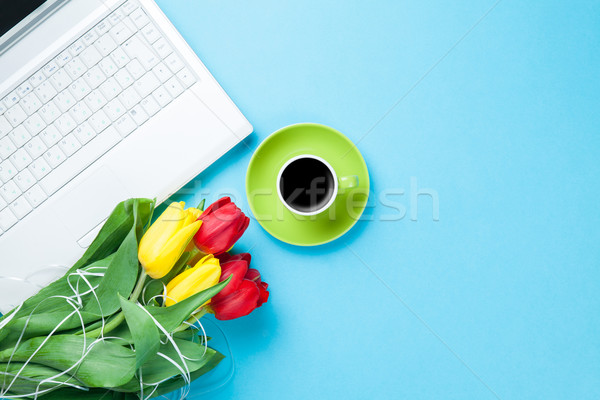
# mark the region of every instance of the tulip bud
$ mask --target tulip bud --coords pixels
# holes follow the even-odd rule
[[[243,280],[234,292],[220,301],[213,301],[210,306],[218,320],[228,320],[238,318],[249,314],[256,308],[259,300],[260,294],[258,287],[254,282],[247,280]]]
[[[236,318],[247,315],[267,301],[269,296],[268,288],[268,284],[262,282],[260,274],[257,269],[249,269],[250,257],[249,253],[243,253],[231,256],[226,253],[218,257],[223,260],[222,267],[222,275],[219,281],[223,281],[231,275],[233,275],[229,284],[211,299],[210,310],[218,320],[227,320]]]
[[[186,248],[202,223],[198,218],[200,211],[194,208],[189,208],[184,211],[185,202],[179,202],[170,204],[163,213],[150,227],[142,238],[139,245],[138,256],[140,262],[148,275],[154,279],[159,279],[163,277],[171,270]]]
[[[203,223],[194,238],[195,245],[204,253],[217,255],[228,251],[243,234],[249,224],[249,218],[231,201],[229,197],[224,197],[209,206],[202,214],[199,218]]]
[[[221,263],[221,276],[220,281],[222,282],[232,276],[231,280],[214,298],[218,299],[227,296],[235,291],[244,279],[248,270],[250,259],[250,254],[246,253],[242,253],[232,256],[227,256],[225,257],[219,256]]]
[[[165,295],[166,300],[164,304],[168,307],[193,295],[211,287],[217,284],[221,275],[221,269],[219,264],[219,260],[211,255],[207,255],[198,262],[195,266],[184,271],[169,282],[166,288]]]

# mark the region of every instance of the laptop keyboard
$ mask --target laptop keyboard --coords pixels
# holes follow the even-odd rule
[[[81,172],[194,84],[197,79],[177,53],[135,0],[129,0],[74,42],[0,101],[0,235],[7,231]]]

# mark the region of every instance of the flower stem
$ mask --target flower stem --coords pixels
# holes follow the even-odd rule
[[[110,332],[116,328],[124,321],[125,317],[122,311],[117,314],[107,323],[102,327],[98,328],[86,333],[84,337],[93,339],[97,338],[101,335],[105,335]],[[142,269],[140,276],[133,291],[130,296],[129,300],[133,301],[137,301],[143,289],[147,276],[144,269]]]
[[[144,269],[142,269],[140,276],[136,285],[129,299],[132,301],[134,301],[138,300],[139,296],[141,293],[143,289],[147,276],[147,275]]]

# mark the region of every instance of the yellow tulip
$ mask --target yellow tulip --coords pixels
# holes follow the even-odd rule
[[[140,262],[149,276],[154,279],[158,279],[164,277],[173,267],[183,253],[202,223],[203,222],[196,219],[202,214],[200,210],[193,208],[184,209],[186,203],[180,202],[170,204],[160,217],[154,222],[141,239],[139,246],[138,257]]]
[[[221,269],[219,260],[212,255],[208,255],[203,258],[193,267],[183,272],[170,281],[166,288],[166,300],[165,305],[168,307],[193,295],[211,287],[218,283],[221,275]]]

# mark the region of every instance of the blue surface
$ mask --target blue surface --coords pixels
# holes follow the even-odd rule
[[[482,20],[495,1],[255,1],[158,0],[159,4],[255,127],[255,133],[175,197],[194,201],[229,193],[248,212],[244,191],[245,171],[253,150],[270,132],[292,123],[308,121],[329,124],[356,141],[370,168],[373,193],[365,218],[348,235],[329,245],[306,249],[285,245],[268,236],[254,220],[237,249],[251,249],[254,264],[271,285],[271,301],[250,316],[222,324],[232,344],[237,370],[233,382],[214,395],[214,399],[387,398],[432,399],[600,399],[600,252],[599,248],[600,142],[600,2],[592,1],[501,2]],[[416,222],[411,219],[412,176],[419,191],[429,187],[439,195],[439,221],[434,221],[431,196],[419,196]],[[365,136],[398,100],[397,106]]]

